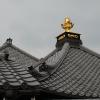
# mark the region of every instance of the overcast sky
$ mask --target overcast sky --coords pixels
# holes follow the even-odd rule
[[[56,36],[57,36],[63,32],[64,32],[62,28],[61,29],[61,25],[63,22],[65,17],[68,16],[69,16],[74,24],[74,26],[72,30],[73,32],[77,32],[81,34],[81,38],[83,42],[83,45],[96,52],[100,53],[100,0],[0,0],[0,45],[2,45],[5,41],[7,38],[11,37],[13,40],[13,44],[22,49],[26,51],[36,57],[40,58],[45,56],[49,53],[55,48],[56,40]]]

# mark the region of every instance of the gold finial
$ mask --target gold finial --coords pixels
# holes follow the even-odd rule
[[[70,18],[66,17],[64,23],[65,24],[61,24],[62,28],[66,31],[64,32],[70,32],[70,31],[74,24],[71,22]]]

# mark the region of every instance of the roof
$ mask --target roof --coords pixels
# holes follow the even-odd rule
[[[26,53],[15,46],[11,43],[11,39],[9,43],[7,43],[8,41],[0,48],[1,53],[5,53],[9,52],[9,58],[10,60],[0,58],[0,84],[1,88],[7,88],[11,87],[28,86],[28,87],[33,86],[31,87],[41,86],[44,94],[47,93],[47,94],[58,95],[65,98],[69,97],[78,98],[100,98],[100,55],[90,50],[82,45],[82,41],[80,39],[80,35],[75,33],[67,32],[69,33],[64,33],[60,35],[60,37],[57,38],[57,42],[55,50],[53,50],[50,54],[43,58],[39,60],[32,56]],[[61,38],[59,38],[63,36],[65,37]],[[28,66],[29,70],[27,68]]]
[[[9,59],[5,59],[6,56],[5,56],[6,55],[1,53],[0,56],[0,91],[3,90],[16,89],[17,87],[17,90],[19,86],[21,90],[22,89],[25,89],[25,86],[27,89],[27,85],[29,87],[33,87],[38,86],[40,85],[38,81],[37,82],[36,78],[33,77],[27,70],[28,69],[26,69],[21,65],[20,65],[16,62]],[[3,54],[4,56],[2,56]]]
[[[66,42],[60,50],[59,49],[55,52],[54,52],[44,60],[46,67],[43,65],[40,66],[40,64],[38,65],[39,69],[44,66],[45,71],[49,73],[47,74],[41,78],[40,79],[40,83],[41,83],[43,88],[47,89],[50,91],[54,91],[57,93],[61,93],[66,95],[64,96],[78,96],[79,98],[84,97],[91,98],[96,97],[100,97],[100,55],[92,51],[81,45],[77,46],[73,46]],[[51,71],[50,69],[52,66],[53,64],[53,68]],[[48,69],[50,70],[45,70]]]
[[[15,61],[21,65],[24,65],[24,67],[29,67],[33,65],[37,62],[38,62],[39,59],[31,55],[20,49],[14,45],[12,43],[12,39],[10,38],[8,38],[4,44],[0,47],[0,52],[4,52],[5,51],[9,52],[9,58]]]

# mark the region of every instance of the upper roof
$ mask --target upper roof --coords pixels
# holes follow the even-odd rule
[[[12,43],[12,39],[10,38],[8,38],[4,44],[0,47],[0,52],[4,52],[5,51],[9,52],[9,58],[24,66],[25,67],[29,67],[33,65],[37,62],[38,62],[39,59],[31,55],[20,49],[14,45]]]
[[[57,48],[50,54],[41,61],[37,65],[36,69],[33,70],[38,70],[39,73],[44,74],[40,72],[44,72],[46,73],[45,75],[41,77],[37,77],[42,85],[43,88],[48,89],[50,90],[48,91],[55,91],[55,93],[61,93],[65,95],[66,97],[71,95],[72,96],[76,96],[80,98],[83,97],[89,98],[96,97],[100,97],[100,55],[92,51],[85,47],[80,44],[81,45],[72,44],[67,41],[68,42],[64,42],[64,44],[61,48]]]

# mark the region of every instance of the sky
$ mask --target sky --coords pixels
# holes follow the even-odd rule
[[[82,42],[83,40],[83,45],[94,51],[98,53],[100,53],[100,0],[0,0],[0,45],[2,45],[6,40],[9,37],[13,39],[13,44],[23,50],[29,53],[38,58],[44,57],[48,54],[53,50],[55,49],[56,39],[56,37],[60,34],[64,32],[65,31],[61,28],[61,24],[63,23],[65,17],[69,16],[74,24],[74,26],[72,30],[74,32],[82,34],[81,37]]]

